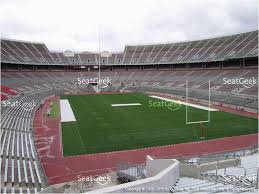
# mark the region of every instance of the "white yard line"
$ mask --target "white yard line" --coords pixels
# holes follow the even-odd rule
[[[110,105],[114,107],[123,106],[138,106],[142,104],[139,103],[130,103],[126,104],[112,104]]]
[[[155,96],[154,95],[150,96],[150,97],[158,99],[172,102],[177,103],[184,105],[190,106],[193,107],[204,110],[211,111],[218,111],[218,109],[211,108],[199,105],[189,103],[180,101],[178,100],[174,100],[158,96]]]
[[[76,121],[73,111],[68,100],[66,99],[61,99],[60,101],[61,117],[61,122],[67,122]]]

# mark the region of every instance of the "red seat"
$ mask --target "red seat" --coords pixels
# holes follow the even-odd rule
[[[2,94],[1,95],[1,101],[9,99],[8,98],[8,97]]]
[[[4,92],[8,94],[14,95],[18,94],[10,88],[6,86],[1,86],[1,92]]]

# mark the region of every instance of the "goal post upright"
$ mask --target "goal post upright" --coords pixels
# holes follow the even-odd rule
[[[185,102],[188,103],[188,80],[186,80],[186,95]],[[188,107],[186,104],[185,108],[186,106],[186,125],[188,122]]]
[[[101,72],[100,73],[101,69],[100,65],[101,63],[101,29],[99,25],[99,59],[98,57],[99,61],[98,65],[99,67],[98,75],[99,81],[101,76],[100,74]]]
[[[210,116],[211,108],[211,90],[210,86],[211,88],[210,79],[208,82],[208,88],[209,86],[208,90],[209,94],[208,95],[208,118],[207,120],[193,121],[188,121],[188,107],[187,103],[188,105],[189,95],[189,87],[188,80],[186,80],[186,99],[185,97],[186,107],[185,105],[186,109],[186,124],[205,123],[212,121],[211,120],[211,114]]]
[[[208,122],[210,122],[210,111],[211,113],[210,109],[211,105],[210,107],[210,79],[209,82],[209,105],[208,118]]]

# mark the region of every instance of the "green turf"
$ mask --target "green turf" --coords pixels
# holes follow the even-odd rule
[[[50,113],[50,117],[55,118],[57,118],[59,114],[59,106],[57,101],[56,101],[54,102],[53,102]]]
[[[76,118],[77,122],[62,123],[62,136],[64,156],[124,150],[181,143],[202,140],[200,139],[201,133],[200,124],[196,124],[186,125],[186,115],[185,106],[180,107],[179,110],[173,111],[166,107],[150,107],[150,101],[162,102],[158,100],[139,93],[131,93],[129,94],[104,94],[72,96],[63,96],[62,99],[68,99]],[[211,112],[211,122],[203,124],[206,129],[206,139],[212,139],[230,136],[234,136],[253,133],[257,133],[257,119],[245,117],[223,112]],[[188,106],[188,113],[189,121],[203,120],[207,120],[207,111],[194,108]],[[118,104],[121,103],[141,103],[141,106],[116,107],[112,107],[111,104]]]

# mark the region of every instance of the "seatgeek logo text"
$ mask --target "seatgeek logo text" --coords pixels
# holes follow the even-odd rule
[[[90,182],[96,182],[100,185],[105,185],[109,183],[110,181],[111,183],[111,177],[107,174],[108,175],[98,176],[83,176],[79,175],[77,176],[78,180],[76,181],[83,182],[81,181]]]
[[[103,79],[97,77],[95,78],[84,79],[82,78],[77,78],[77,84],[80,85],[96,84],[100,85],[103,87],[101,88],[109,87],[107,86],[111,85],[111,80],[107,77]]]
[[[250,78],[247,78],[242,77],[238,78],[223,78],[223,84],[234,85],[240,85],[245,87],[246,88],[250,88],[254,86],[257,82],[257,81],[254,77]]]
[[[5,107],[17,108],[20,107],[24,109],[26,111],[32,111],[36,106],[36,104],[34,100],[33,100],[30,102],[22,102],[15,100],[17,101],[2,101],[2,106]]]

